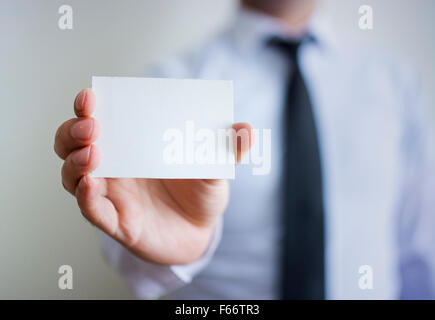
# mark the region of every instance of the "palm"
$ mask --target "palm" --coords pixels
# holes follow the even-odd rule
[[[125,179],[110,178],[106,179],[98,179],[99,190],[104,190],[99,198],[97,209],[89,214],[88,219],[124,245],[137,255],[149,261],[165,264],[179,264],[195,260],[204,250],[208,242],[211,231],[216,219],[223,211],[227,203],[228,195],[228,183],[223,180],[170,180],[148,179]]]

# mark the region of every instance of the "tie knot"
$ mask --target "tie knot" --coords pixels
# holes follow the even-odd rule
[[[294,40],[282,39],[284,38],[274,36],[270,38],[267,42],[267,43],[270,47],[275,48],[280,50],[287,55],[294,61],[298,60],[297,59],[297,54],[300,47],[303,43],[304,43],[305,39],[298,40]]]

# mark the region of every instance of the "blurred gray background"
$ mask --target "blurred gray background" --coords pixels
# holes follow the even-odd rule
[[[53,138],[58,125],[73,116],[73,99],[79,90],[90,85],[92,75],[141,76],[149,63],[187,50],[221,30],[231,19],[237,6],[237,0],[82,1],[78,0],[1,0],[0,5],[0,102],[1,107],[0,130],[0,298],[12,299],[17,298],[133,298],[115,272],[104,263],[99,245],[99,234],[81,215],[73,198],[63,190],[60,181],[61,162],[53,153]],[[339,37],[362,46],[383,50],[400,57],[415,67],[421,74],[433,117],[435,110],[435,18],[435,0],[322,0],[322,7],[329,15]],[[372,5],[374,10],[374,31],[361,31],[358,27],[358,7],[364,4]],[[74,290],[60,290],[58,286],[58,267],[64,264],[71,265],[74,271]],[[74,29],[62,31],[58,27],[58,9],[63,3],[73,7]]]

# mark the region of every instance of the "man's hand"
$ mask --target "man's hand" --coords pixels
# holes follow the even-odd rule
[[[100,159],[99,151],[92,143],[97,139],[99,132],[98,123],[91,116],[94,110],[96,98],[91,89],[84,89],[75,97],[74,110],[77,117],[64,122],[58,129],[55,139],[55,151],[64,161],[62,169],[62,181],[65,189],[75,196],[82,213],[86,219],[122,244],[132,252],[144,260],[160,264],[183,264],[192,262],[199,258],[205,250],[218,218],[224,211],[227,205],[229,194],[229,188],[227,180],[180,180],[117,178],[93,178],[88,175],[98,166]],[[250,149],[253,139],[251,128],[247,123],[238,123],[232,127],[237,131],[245,128],[249,134],[249,144],[237,142],[237,160]]]

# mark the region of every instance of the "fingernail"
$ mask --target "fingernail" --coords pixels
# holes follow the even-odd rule
[[[79,112],[83,110],[83,106],[84,96],[85,92],[80,92],[76,97],[75,99],[74,106],[77,112],[78,110]]]
[[[83,110],[86,102],[87,95],[87,91],[86,90],[82,92],[81,102],[79,108],[80,106],[80,110]]]
[[[72,160],[76,165],[83,166],[87,165],[89,161],[91,150],[92,146],[88,146],[88,147],[83,149],[79,151],[73,156]]]
[[[71,135],[74,139],[81,140],[87,140],[91,137],[94,125],[94,123],[93,119],[85,119],[87,120],[82,120],[75,123],[71,128]]]

